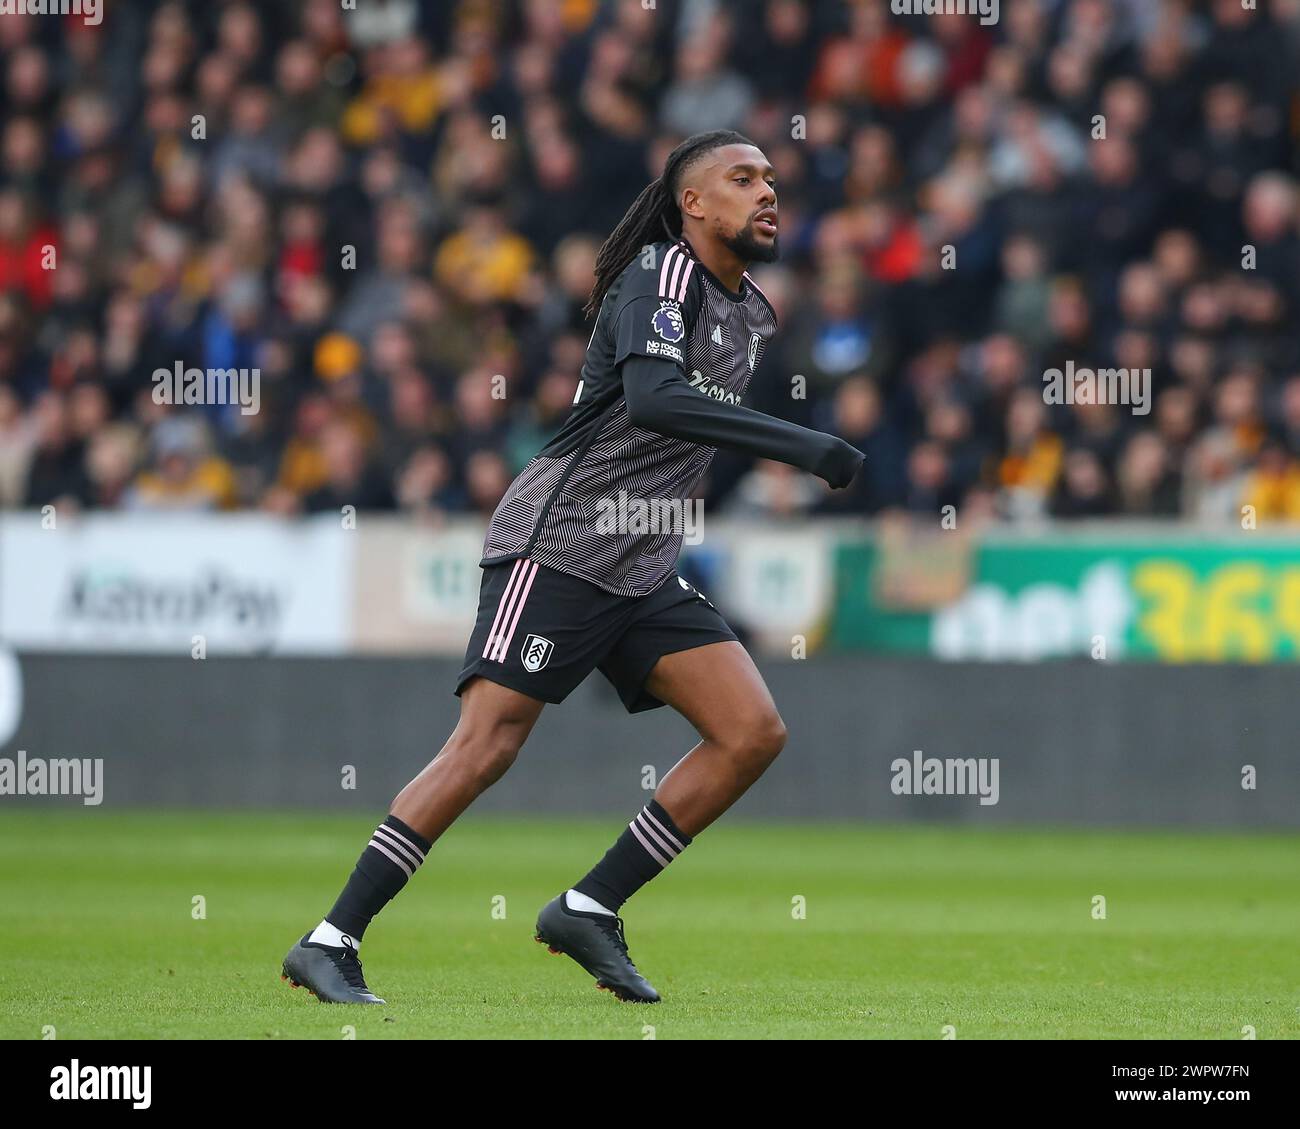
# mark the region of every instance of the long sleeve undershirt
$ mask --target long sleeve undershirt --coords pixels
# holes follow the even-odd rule
[[[783,462],[816,474],[834,487],[844,487],[851,481],[866,456],[837,437],[739,405],[711,398],[691,387],[678,366],[671,361],[635,356],[625,359],[620,367],[629,420],[636,426],[671,437]]]

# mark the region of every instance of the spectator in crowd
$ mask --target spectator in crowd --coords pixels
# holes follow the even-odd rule
[[[198,418],[191,416],[173,416],[161,420],[152,432],[152,460],[136,477],[122,499],[124,508],[145,511],[207,511],[233,508],[235,501],[235,486],[233,473],[225,460],[211,452],[206,428]],[[102,468],[101,484],[111,487],[111,468]]]

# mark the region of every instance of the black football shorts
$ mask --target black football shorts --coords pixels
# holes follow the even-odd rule
[[[478,617],[454,691],[459,696],[470,678],[477,674],[544,702],[559,703],[596,668],[613,684],[629,714],[665,705],[642,687],[660,656],[737,637],[708,599],[673,571],[652,594],[628,597],[613,595],[583,579],[524,558],[483,566]]]

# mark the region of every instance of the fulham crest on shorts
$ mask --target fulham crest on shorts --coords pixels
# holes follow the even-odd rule
[[[522,666],[529,672],[537,672],[545,667],[552,653],[554,646],[550,640],[535,634],[529,634],[524,642],[521,654]]]

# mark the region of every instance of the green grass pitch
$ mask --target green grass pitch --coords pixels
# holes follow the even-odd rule
[[[666,999],[654,1007],[618,1003],[566,957],[551,956],[531,939],[537,909],[595,862],[622,827],[619,819],[554,820],[467,816],[436,844],[422,871],[370,929],[361,953],[369,980],[388,1007],[328,1007],[278,979],[283,952],[327,910],[378,817],[329,814],[9,811],[0,818],[1,1038],[40,1039],[47,1024],[67,1038],[344,1038],[349,1024],[358,1038],[942,1038],[949,1024],[959,1038],[1240,1038],[1248,1025],[1264,1040],[1300,1036],[1300,870],[1296,835],[987,830],[952,827],[757,824],[724,818],[624,908],[631,955]],[[1105,920],[1094,919],[1093,896],[1105,896]],[[206,918],[194,918],[194,897],[204,898]]]

